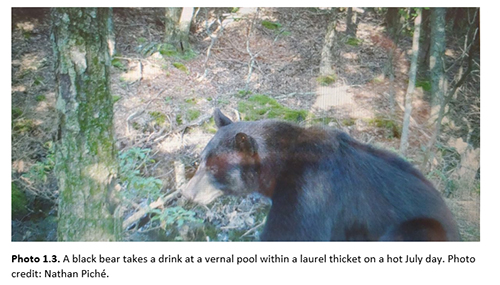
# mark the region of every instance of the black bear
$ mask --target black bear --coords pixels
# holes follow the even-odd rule
[[[395,154],[359,142],[339,130],[316,127],[304,128],[291,123],[272,120],[249,122],[233,122],[216,108],[214,118],[218,131],[202,152],[200,164],[196,173],[183,190],[183,195],[197,203],[207,204],[222,194],[241,195],[256,192],[271,198],[272,204],[264,229],[260,237],[262,241],[344,241],[359,240],[363,241],[378,240],[390,241],[409,240],[459,240],[458,229],[450,211],[436,189],[418,170]]]

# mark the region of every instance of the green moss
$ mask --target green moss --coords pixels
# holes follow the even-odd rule
[[[239,90],[236,95],[238,97],[242,98],[248,95],[251,95],[252,93],[251,91],[247,90]]]
[[[424,91],[428,92],[431,91],[431,82],[427,80],[422,80],[424,81],[417,80],[415,86],[417,87],[421,87]]]
[[[154,42],[153,45],[152,51],[156,50],[162,55],[165,57],[169,57],[174,58],[185,60],[190,60],[196,57],[198,55],[197,54],[194,50],[190,48],[186,48],[183,50],[178,49],[174,45],[165,43],[159,44],[154,45]]]
[[[342,124],[345,126],[352,126],[356,124],[356,119],[352,118],[350,118],[342,120]]]
[[[32,131],[35,127],[35,124],[33,120],[24,118],[22,118],[13,122],[13,131],[23,133]]]
[[[169,57],[173,57],[178,55],[177,49],[172,45],[168,44],[165,44],[160,46],[159,51],[161,55]]]
[[[33,83],[33,85],[37,86],[40,85],[46,85],[43,82],[43,78],[39,77],[35,77]]]
[[[346,44],[348,45],[355,46],[359,46],[362,42],[362,40],[357,38],[356,38],[351,37],[347,39]]]
[[[274,99],[264,95],[257,94],[250,97],[248,100],[239,102],[238,107],[238,111],[244,115],[244,120],[251,121],[263,119],[268,118],[272,118],[285,120],[292,121],[300,121],[304,120],[308,116],[308,112],[304,110],[295,110],[285,107],[280,104]]]
[[[157,125],[161,125],[165,124],[166,120],[166,115],[160,112],[154,111],[153,112],[149,112],[150,115],[153,119]]]
[[[282,27],[282,25],[278,22],[273,22],[265,20],[264,20],[260,23],[266,28],[272,30],[276,30]]]
[[[140,124],[136,122],[132,122],[132,128],[136,130],[140,130],[141,129],[141,125]]]
[[[112,102],[115,103],[121,99],[121,96],[117,95],[112,95]]]
[[[190,60],[196,57],[198,55],[197,54],[194,50],[190,48],[186,48],[183,50],[181,50],[173,45],[169,44],[162,43],[162,44],[155,45],[157,46],[152,51],[157,50],[159,53],[165,57],[175,58],[185,60]]]
[[[317,78],[317,82],[321,85],[323,86],[327,86],[335,82],[337,79],[336,75],[332,74],[333,75],[320,76]]]
[[[401,127],[398,123],[391,119],[385,118],[381,116],[378,115],[374,118],[370,119],[367,121],[369,125],[374,126],[380,128],[384,128],[390,131],[391,132],[389,136],[391,138],[400,138],[401,136]]]
[[[338,126],[338,120],[334,118],[330,117],[326,117],[316,118],[313,116],[311,116],[307,119],[310,119],[313,125],[314,124],[331,125],[332,123],[336,126]]]
[[[217,128],[213,119],[211,117],[209,121],[202,124],[202,129],[206,132],[214,134],[217,132]]]
[[[381,77],[380,75],[378,76],[373,78],[371,81],[373,84],[380,84],[384,82],[384,78],[383,74]]]
[[[14,182],[11,183],[12,211],[12,218],[17,217],[21,217],[27,214],[27,210],[28,200],[24,192],[20,190]]]
[[[32,35],[31,32],[23,30],[22,34],[24,39],[28,40],[30,39]]]
[[[126,68],[122,61],[120,59],[114,58],[111,61],[111,65],[114,67],[123,71],[127,69]]]
[[[265,105],[269,105],[274,107],[278,107],[281,106],[276,100],[265,95],[262,95],[259,94],[252,96],[247,100],[250,102],[255,102],[256,104]]]
[[[186,113],[186,117],[188,121],[192,121],[196,119],[200,116],[200,111],[195,109],[188,109]]]
[[[185,102],[191,105],[195,105],[197,102],[197,98],[188,98],[190,99],[185,99]]]
[[[183,122],[182,117],[180,114],[177,114],[176,117],[176,122],[178,125],[182,125]]]
[[[174,61],[173,66],[176,68],[186,73],[187,74],[189,74],[189,71],[187,67],[183,64],[179,62],[175,62]]]
[[[23,111],[21,109],[17,107],[13,107],[12,110],[12,120],[14,120],[20,117],[23,113]]]
[[[37,102],[41,102],[46,100],[46,96],[44,95],[37,95],[35,98],[35,99]]]
[[[218,104],[222,105],[226,105],[230,103],[230,101],[226,99],[219,99],[217,100]]]

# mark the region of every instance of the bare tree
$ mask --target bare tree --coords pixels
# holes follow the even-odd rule
[[[52,11],[53,26],[52,37],[55,56],[57,96],[57,108],[59,119],[59,140],[57,145],[56,168],[59,184],[58,239],[64,241],[101,241],[120,240],[121,222],[113,216],[114,208],[110,198],[113,194],[114,184],[118,169],[114,140],[113,117],[113,105],[109,86],[110,48],[108,44],[110,26],[111,8],[57,8]]]
[[[420,33],[421,17],[421,9],[416,9],[416,16],[414,22],[414,29],[412,49],[412,53],[411,64],[409,74],[409,81],[407,91],[405,97],[405,108],[402,131],[400,147],[400,153],[405,156],[408,145],[409,130],[409,126],[412,109],[412,99],[413,93],[415,89],[416,77],[418,60],[419,46]]]

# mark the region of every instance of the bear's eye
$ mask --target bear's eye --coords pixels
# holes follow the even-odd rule
[[[209,171],[213,174],[217,174],[219,170],[219,168],[215,165],[213,165],[209,167]]]

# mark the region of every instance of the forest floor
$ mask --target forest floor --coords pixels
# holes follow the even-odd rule
[[[262,94],[291,110],[306,110],[309,115],[298,123],[304,125],[323,124],[342,129],[360,141],[395,151],[399,149],[399,136],[408,76],[411,37],[400,40],[395,66],[396,119],[391,119],[389,107],[389,80],[384,74],[388,56],[387,40],[382,19],[370,14],[365,15],[359,23],[356,40],[345,36],[345,17],[338,17],[335,67],[337,77],[334,83],[326,86],[317,80],[324,36],[331,16],[326,10],[289,8],[242,9],[238,11],[201,9],[196,15],[191,31],[192,52],[166,55],[164,41],[163,9],[114,9],[116,53],[112,63],[111,86],[115,109],[115,129],[118,150],[122,153],[135,148],[148,149],[153,162],[141,169],[141,174],[162,180],[164,193],[172,193],[179,182],[174,165],[179,162],[184,166],[186,180],[194,174],[199,153],[213,135],[214,129],[211,114],[216,106],[232,119],[245,119],[246,114],[238,104],[257,94]],[[53,203],[57,194],[56,180],[51,173],[53,166],[53,141],[56,136],[55,83],[50,35],[50,13],[46,10],[19,11],[13,12],[12,35],[12,165],[13,187],[27,193],[30,209],[12,217],[12,240],[55,240],[55,207]],[[234,231],[238,231],[240,240],[255,239],[265,216],[261,214],[269,204],[262,197],[225,198],[207,208],[185,205],[174,199],[166,205],[189,207],[204,219],[217,225],[218,240],[230,240]],[[417,166],[422,159],[422,146],[426,145],[432,131],[427,126],[430,109],[424,89],[418,87],[413,98],[413,109],[407,158]],[[447,195],[446,201],[457,219],[463,240],[479,240],[479,194],[465,188],[460,195]],[[137,227],[128,234],[128,240],[156,239]],[[440,177],[428,175],[445,197],[447,180]],[[127,211],[127,218],[152,201],[145,199]],[[177,235],[190,240],[190,234],[180,226]],[[222,28],[217,22],[217,12],[222,19]],[[266,27],[263,20],[274,24]],[[250,72],[249,67],[253,58],[254,63]]]

